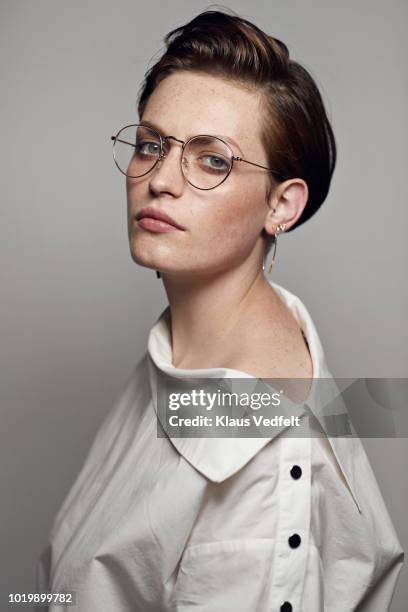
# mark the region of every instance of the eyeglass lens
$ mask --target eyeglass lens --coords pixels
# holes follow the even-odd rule
[[[199,189],[211,189],[222,183],[228,175],[231,169],[232,159],[232,151],[222,140],[211,136],[196,136],[188,141],[182,153],[181,164],[183,173],[188,182]],[[155,131],[147,127],[138,125],[124,127],[116,137],[114,144],[114,160],[122,173],[132,178],[139,178],[149,173],[160,160],[161,150],[161,142],[159,134]],[[164,154],[168,153],[170,143],[164,142]]]

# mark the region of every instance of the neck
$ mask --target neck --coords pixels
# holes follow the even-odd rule
[[[169,321],[171,333],[172,353],[173,366],[188,369],[219,366],[223,356],[228,355],[228,351],[233,349],[234,338],[239,338],[240,328],[247,328],[247,324],[262,323],[262,317],[270,316],[270,306],[275,297],[275,293],[261,271],[246,269],[241,266],[203,278],[200,274],[196,279],[164,274],[163,281],[169,302],[170,314]]]

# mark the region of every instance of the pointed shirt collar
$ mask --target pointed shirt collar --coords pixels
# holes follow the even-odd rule
[[[269,281],[271,285],[290,310],[297,321],[309,346],[313,368],[313,379],[309,394],[303,405],[296,404],[284,397],[293,414],[303,415],[308,409],[315,415],[325,432],[332,416],[343,415],[348,412],[337,387],[327,366],[322,346],[314,324],[306,308],[300,299],[282,286]],[[269,438],[169,438],[179,453],[198,471],[213,482],[221,482],[238,471],[283,429],[276,428],[274,435]],[[149,333],[147,356],[150,383],[154,408],[157,414],[157,393],[163,377],[172,377],[184,379],[195,378],[213,378],[220,379],[249,378],[254,380],[254,389],[259,379],[245,372],[224,367],[192,369],[175,368],[172,364],[172,351],[169,324],[169,306],[161,314]],[[344,443],[344,438],[330,438],[329,440],[357,505],[359,506],[354,490],[351,463],[352,459]],[[318,385],[320,379],[331,379],[333,384]]]

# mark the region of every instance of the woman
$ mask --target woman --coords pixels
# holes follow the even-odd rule
[[[127,176],[128,228],[131,256],[137,264],[156,270],[164,285],[170,303],[150,331],[147,353],[137,365],[119,399],[99,431],[80,474],[58,514],[39,566],[39,587],[51,591],[74,590],[80,612],[197,610],[203,611],[384,612],[389,606],[404,556],[359,438],[328,437],[322,412],[328,402],[313,383],[297,404],[314,417],[321,436],[294,437],[277,430],[268,438],[169,437],[157,428],[157,415],[166,430],[157,400],[168,381],[248,378],[331,379],[314,324],[301,300],[264,276],[264,256],[282,231],[290,231],[311,217],[326,199],[336,159],[335,139],[319,92],[308,71],[289,58],[287,47],[242,18],[208,10],[168,35],[166,52],[148,72],[139,97],[139,124],[125,127],[113,138],[116,165]],[[287,399],[298,400],[293,384],[286,392]]]

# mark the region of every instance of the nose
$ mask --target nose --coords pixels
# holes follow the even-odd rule
[[[182,194],[185,187],[185,181],[181,167],[181,159],[182,151],[181,146],[175,143],[175,146],[168,147],[167,151],[163,157],[156,165],[152,171],[149,184],[150,189],[153,194],[158,195],[165,193],[170,194],[175,197],[178,197]]]

